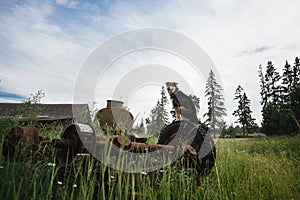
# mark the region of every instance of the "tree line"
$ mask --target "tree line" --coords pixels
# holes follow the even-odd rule
[[[262,132],[263,132],[269,135],[292,135],[298,133],[300,128],[299,124],[300,118],[300,65],[299,58],[296,56],[295,61],[292,66],[287,60],[284,66],[282,75],[277,71],[272,62],[273,61],[268,61],[264,72],[264,68],[260,64],[258,73],[260,80],[260,90],[262,110],[262,115],[263,119],[262,124]]]

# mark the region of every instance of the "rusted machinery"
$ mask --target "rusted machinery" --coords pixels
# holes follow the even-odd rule
[[[57,151],[57,160],[60,166],[64,168],[69,166],[77,156],[90,155],[98,158],[97,155],[101,154],[101,156],[115,156],[112,154],[118,154],[115,149],[120,149],[125,152],[138,153],[145,154],[157,151],[162,149],[169,154],[167,155],[178,153],[178,151],[183,149],[185,154],[181,155],[188,161],[192,159],[196,170],[197,170],[201,176],[208,173],[214,165],[215,157],[215,149],[213,141],[209,136],[207,140],[204,139],[204,135],[197,129],[198,135],[195,136],[194,140],[190,142],[191,145],[180,146],[178,141],[164,141],[167,135],[175,140],[176,140],[175,134],[179,134],[177,131],[187,132],[187,130],[180,130],[180,123],[176,122],[166,127],[165,131],[163,131],[158,144],[147,144],[145,138],[138,138],[141,142],[136,142],[136,137],[115,136],[108,138],[96,134],[92,126],[88,124],[76,123],[69,125],[64,131],[61,139],[54,139],[50,142]],[[39,145],[44,142],[45,144],[45,139],[39,137],[37,129],[33,127],[17,127],[12,129],[12,132],[5,138],[2,153],[6,160],[11,160],[17,155],[16,160],[24,160],[24,156],[32,156],[40,150]],[[190,124],[185,124],[183,127],[191,131],[191,129],[196,127]],[[185,138],[179,138],[181,141],[185,140]],[[22,157],[16,152],[21,152]],[[202,156],[200,150],[202,146]],[[112,151],[107,150],[112,148]]]
[[[119,149],[123,151],[135,153],[148,153],[156,151],[160,149],[164,149],[164,151],[168,151],[170,153],[174,152],[176,147],[171,145],[159,144],[147,144],[145,139],[138,139],[146,142],[135,142],[135,138],[133,136],[129,137],[123,136],[114,136],[110,138],[105,138],[107,137],[97,135],[91,125],[87,124],[79,123],[75,123],[67,127],[62,136],[62,139],[57,139],[53,140],[53,146],[57,149],[58,153],[57,157],[60,165],[64,167],[68,166],[73,160],[77,155],[87,154],[102,154],[101,150],[108,152],[113,156],[114,152]],[[187,146],[186,150],[189,155],[194,156],[198,153],[196,151],[192,146]],[[111,156],[106,154],[105,156]]]
[[[12,128],[11,132],[4,138],[2,149],[2,154],[4,157],[6,161],[24,161],[28,159],[37,159],[38,153],[43,154],[43,156],[50,156],[50,150],[44,148],[47,144],[51,144],[51,139],[48,137],[43,137],[39,136],[38,131],[35,127],[31,126],[21,126],[13,128]]]
[[[37,151],[40,140],[39,138],[37,129],[34,127],[17,127],[12,129],[11,133],[5,138],[2,148],[2,153],[5,159],[7,160],[11,160],[16,153],[18,152],[18,148],[22,148],[22,151],[30,151],[32,152]]]
[[[194,124],[184,121],[175,122],[167,126],[161,133],[157,144],[147,144],[147,138],[139,138],[135,135],[121,136],[104,136],[97,135],[94,129],[90,124],[80,123],[75,123],[68,126],[63,132],[61,139],[53,139],[52,141],[46,138],[39,137],[37,129],[33,127],[19,127],[13,128],[10,134],[8,134],[4,141],[2,153],[6,160],[23,160],[24,157],[31,157],[41,150],[40,146],[45,143],[55,148],[57,153],[57,160],[59,165],[63,168],[68,168],[75,159],[83,155],[96,158],[95,161],[102,161],[103,158],[114,156],[119,160],[120,153],[129,153],[131,157],[129,159],[134,162],[136,158],[137,153],[147,156],[153,152],[159,152],[162,154],[152,154],[155,155],[161,155],[178,159],[183,158],[190,167],[195,168],[200,175],[207,175],[213,167],[215,163],[216,151],[213,139],[206,133],[208,128],[200,124]],[[132,126],[133,120],[132,114],[122,108],[123,103],[119,101],[107,100],[107,108],[100,110],[97,114],[101,127],[108,126],[111,128],[115,128],[121,124],[128,128]],[[16,156],[18,152],[22,152],[22,156]]]
[[[59,163],[62,167],[67,167],[77,156],[86,155],[86,154],[91,155],[99,160],[103,160],[103,158],[117,156],[117,160],[122,153],[132,153],[130,158],[126,157],[134,163],[137,154],[146,156],[154,152],[160,152],[160,154],[153,154],[159,156],[166,156],[167,160],[171,157],[171,161],[176,161],[173,159],[183,159],[187,165],[196,169],[200,176],[209,174],[214,165],[216,156],[216,150],[213,140],[205,131],[201,126],[197,126],[188,122],[181,121],[173,123],[166,127],[162,132],[158,142],[158,144],[147,144],[145,139],[138,139],[145,142],[136,142],[134,136],[129,137],[121,136],[114,136],[109,138],[102,136],[96,135],[93,127],[88,124],[75,123],[69,126],[64,132],[61,139],[57,140],[53,140],[53,144],[57,151],[57,156]],[[118,160],[114,161],[118,164]]]

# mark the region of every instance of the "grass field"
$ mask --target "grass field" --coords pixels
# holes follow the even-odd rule
[[[99,164],[98,169],[103,172],[99,176],[95,176],[90,167],[90,162],[79,162],[79,166],[73,169],[62,184],[58,184],[57,179],[59,168],[48,163],[55,163],[54,156],[46,159],[41,157],[41,160],[36,162],[5,162],[1,156],[0,161],[0,199],[73,199],[178,199],[273,199],[300,199],[300,134],[293,137],[283,137],[252,139],[219,139],[217,142],[217,156],[216,165],[210,175],[204,178],[200,178],[192,171],[180,168],[168,167],[163,172],[158,175],[128,174],[108,170],[105,166]],[[101,179],[107,180],[107,185]]]

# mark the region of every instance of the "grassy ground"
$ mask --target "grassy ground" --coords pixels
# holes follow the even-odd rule
[[[60,172],[58,167],[50,165],[49,163],[55,163],[54,156],[49,158],[43,158],[39,161],[35,162],[5,162],[1,156],[0,161],[0,199],[105,199],[218,199],[300,199],[300,135],[297,136],[288,138],[281,137],[273,138],[248,139],[244,140],[240,139],[219,139],[217,142],[217,156],[216,165],[210,175],[204,178],[200,178],[193,172],[179,168],[169,167],[165,169],[163,173],[150,175],[147,176],[142,174],[134,175],[111,171],[104,166],[97,164],[99,170],[103,172],[97,176],[91,171],[91,161],[84,162],[78,161],[78,166],[71,171],[62,184],[58,184],[57,175]],[[107,184],[102,180],[107,180]]]
[[[218,161],[215,172],[218,174],[218,180],[219,188],[215,188],[218,192],[217,198],[222,199],[300,199],[300,137],[298,136],[291,138],[275,138],[259,139],[237,140],[218,140]]]

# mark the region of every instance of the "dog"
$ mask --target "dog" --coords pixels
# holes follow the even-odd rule
[[[173,82],[166,82],[167,90],[170,96],[171,101],[175,110],[176,116],[176,121],[185,120],[195,123],[199,123],[199,121],[197,117],[197,114],[196,109],[191,99],[185,94],[178,89],[177,84],[179,83]]]

